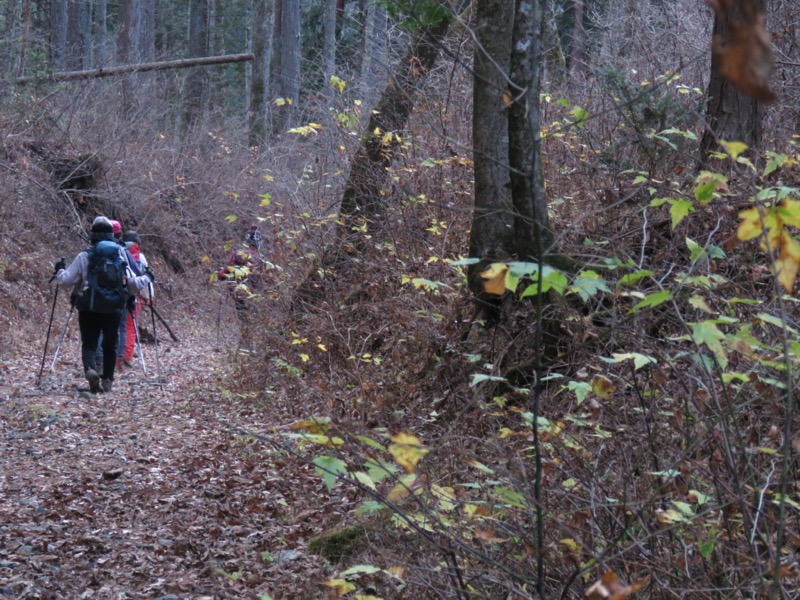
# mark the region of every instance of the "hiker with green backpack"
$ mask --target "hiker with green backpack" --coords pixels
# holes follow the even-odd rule
[[[137,294],[139,290],[153,283],[154,276],[148,267],[142,276],[137,276],[130,267],[125,250],[115,241],[111,222],[105,217],[97,217],[91,226],[90,248],[78,254],[68,268],[63,258],[55,264],[55,277],[59,285],[74,285],[73,295],[76,299],[82,348],[82,362],[91,393],[110,392],[113,386],[121,312],[131,294]],[[97,371],[97,347],[101,331],[103,335],[102,348],[103,352],[102,381]]]

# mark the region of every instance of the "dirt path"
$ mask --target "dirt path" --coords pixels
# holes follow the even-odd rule
[[[225,357],[207,340],[186,338],[181,344],[163,343],[160,355],[164,387],[157,386],[154,346],[144,346],[149,378],[136,368],[118,375],[113,393],[88,398],[77,390],[86,386],[79,365],[77,339],[67,340],[54,374],[47,365],[40,390],[34,387],[42,353],[0,360],[0,598],[262,598],[325,598],[320,582],[327,579],[322,558],[307,555],[304,543],[322,528],[324,505],[330,502],[319,479],[307,468],[299,468],[234,433],[238,427],[264,427],[265,414],[255,412],[234,396],[214,391],[226,387]]]

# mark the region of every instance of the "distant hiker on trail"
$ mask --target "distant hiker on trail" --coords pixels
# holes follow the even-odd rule
[[[133,297],[133,304],[129,301],[126,321],[125,323],[126,333],[124,347],[124,356],[117,358],[117,367],[131,367],[137,339],[137,331],[142,303],[150,304],[152,296],[152,286],[148,285],[139,290],[139,298]],[[133,230],[128,230],[122,235],[127,250],[143,273],[149,266],[146,258],[140,249],[140,238],[137,232]]]
[[[219,269],[217,275],[219,281],[227,284],[230,295],[233,299],[239,320],[243,340],[249,345],[252,333],[252,327],[249,316],[250,303],[262,288],[274,282],[268,273],[274,269],[274,265],[260,256],[260,251],[263,239],[257,225],[253,224],[249,228],[241,245],[233,250],[226,266]]]
[[[59,285],[74,285],[74,295],[78,312],[82,347],[82,362],[91,393],[112,391],[116,362],[116,349],[121,311],[131,293],[135,294],[142,288],[151,284],[155,277],[148,268],[141,276],[135,275],[128,261],[127,254],[114,239],[112,223],[105,217],[97,217],[91,226],[90,248],[79,253],[67,268],[64,258],[55,263],[55,277]],[[96,362],[98,340],[102,331],[103,337],[103,379],[98,375]]]

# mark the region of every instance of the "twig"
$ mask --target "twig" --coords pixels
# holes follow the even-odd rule
[[[773,463],[770,471],[767,476],[766,482],[759,494],[759,502],[753,522],[753,527],[751,532],[750,541],[751,545],[754,544],[758,522],[763,506],[764,496],[768,487],[769,487],[771,477],[775,470],[775,464]]]

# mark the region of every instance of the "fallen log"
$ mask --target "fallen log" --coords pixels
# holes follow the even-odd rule
[[[46,81],[53,82],[90,79],[115,76],[124,74],[192,67],[251,61],[255,58],[252,53],[224,55],[167,61],[116,66],[91,70],[71,71],[32,76],[20,77],[16,79],[16,83],[22,85],[35,81]]]

